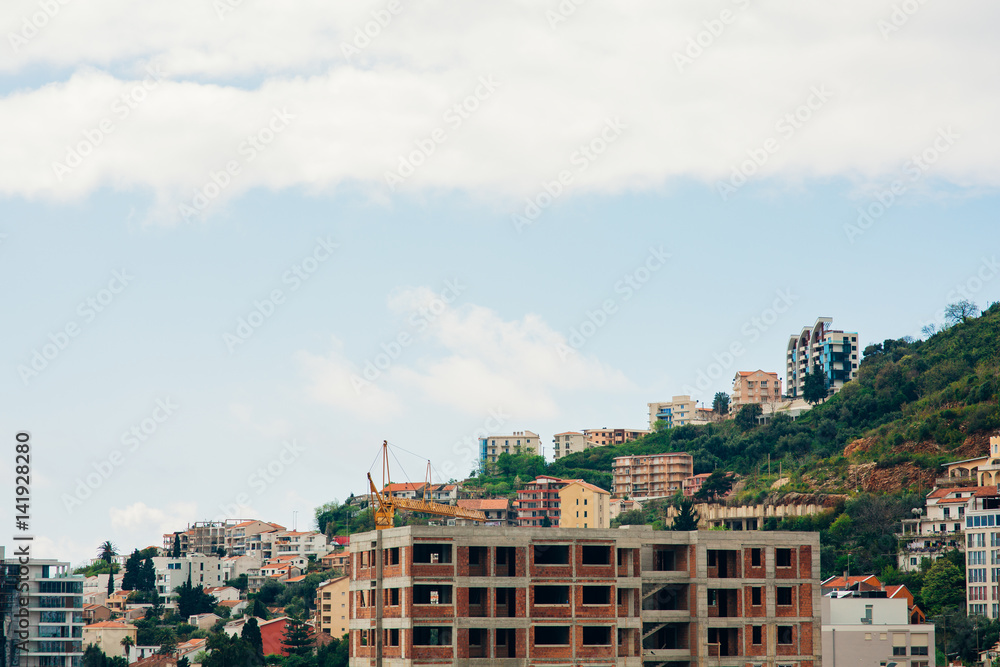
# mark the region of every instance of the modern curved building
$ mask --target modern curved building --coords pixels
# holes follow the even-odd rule
[[[857,332],[848,332],[832,329],[833,318],[829,317],[819,317],[811,327],[804,327],[799,334],[793,334],[789,340],[786,353],[786,385],[787,395],[792,398],[801,398],[806,376],[817,363],[822,367],[826,375],[828,391],[830,395],[834,394],[847,382],[854,378],[860,362],[860,351]]]

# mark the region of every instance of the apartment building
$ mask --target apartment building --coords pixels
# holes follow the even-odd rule
[[[485,526],[517,526],[517,513],[511,510],[510,501],[504,497],[494,499],[464,499],[456,501],[459,508],[484,512],[486,519]],[[448,525],[480,525],[480,522],[468,519],[456,518]]]
[[[203,521],[188,525],[187,530],[164,534],[163,539],[163,548],[165,553],[172,554],[175,542],[175,535],[179,539],[181,555],[194,554],[218,554],[219,550],[226,548],[226,529],[243,521],[234,519],[221,521]]]
[[[990,437],[990,454],[975,467],[970,471],[977,476],[979,486],[988,485],[996,485],[1000,484],[1000,437]]]
[[[925,623],[912,624],[906,598],[889,598],[885,591],[835,591],[821,598],[822,636],[822,656],[829,665],[848,665],[862,667],[884,667],[889,664],[905,667],[935,667],[934,625]]]
[[[553,438],[553,457],[555,461],[564,456],[582,451],[599,445],[590,440],[582,432],[564,432],[555,435]]]
[[[910,519],[902,519],[900,532],[896,533],[901,547],[897,557],[899,571],[915,571],[919,569],[920,561],[925,558],[936,560],[945,550],[956,549],[964,551],[965,543],[963,532],[967,507],[977,493],[986,487],[967,487],[937,488],[927,494],[924,512]]]
[[[323,534],[315,531],[292,531],[280,530],[259,533],[247,538],[247,555],[265,561],[284,555],[300,555],[304,557],[313,554],[318,558],[329,552],[329,538]]]
[[[648,403],[649,415],[649,425],[650,431],[655,430],[657,421],[663,421],[667,429],[685,425],[698,425],[710,423],[713,419],[713,411],[708,408],[699,408],[697,402],[688,395],[673,396],[671,401],[665,402]]]
[[[350,665],[366,666],[378,659],[394,667],[437,664],[555,665],[637,667],[644,665],[787,665],[820,667],[819,537],[817,533],[696,531],[689,532],[653,531],[646,525],[614,530],[566,529],[558,531],[519,528],[485,531],[472,527],[409,526],[354,535],[351,543],[352,571],[350,583]]]
[[[616,428],[602,428],[600,429],[585,429],[583,433],[585,440],[592,442],[594,446],[598,446],[619,445],[636,440],[652,432],[647,430]]]
[[[607,529],[610,523],[609,492],[597,486],[581,480],[569,480],[567,484],[558,491],[560,506],[560,513],[559,526],[563,528],[582,528]]]
[[[516,431],[508,435],[499,435],[480,438],[480,465],[483,469],[487,463],[495,463],[500,454],[537,453],[541,451],[539,434],[529,431]]]
[[[317,585],[315,603],[316,610],[315,619],[315,626],[319,631],[328,633],[338,639],[349,632],[349,576],[342,576],[324,581]]]
[[[560,519],[560,505],[559,490],[565,486],[569,481],[549,476],[540,476],[519,490],[517,494],[518,525],[524,527],[558,527]]]
[[[833,318],[820,316],[811,327],[804,327],[799,334],[791,334],[786,351],[786,382],[787,394],[792,398],[801,398],[806,375],[811,372],[816,364],[821,365],[826,375],[829,395],[835,394],[847,382],[853,379],[857,372],[861,353],[858,341],[858,333],[832,329]]]
[[[245,555],[248,550],[248,539],[261,533],[286,530],[282,525],[253,519],[239,522],[231,526],[227,526],[224,532],[226,553],[230,556],[236,556]]]
[[[776,372],[766,372],[762,370],[755,371],[740,371],[735,375],[732,392],[730,396],[729,413],[736,414],[744,405],[753,404],[761,404],[765,412],[772,411],[774,406],[782,400],[781,381]]]
[[[693,475],[693,457],[684,451],[670,453],[616,457],[612,463],[614,484],[611,491],[614,498],[654,498],[668,496],[682,488],[684,479]]]
[[[44,559],[32,559],[26,564],[21,564],[16,556],[2,560],[7,591],[13,581],[17,587],[27,586],[18,591],[18,597],[6,598],[3,603],[13,616],[2,615],[0,622],[4,629],[3,657],[11,660],[3,664],[21,667],[77,667],[82,663],[83,649],[83,576],[70,575],[70,563]],[[27,628],[13,622],[22,609],[27,609]],[[27,631],[28,637],[22,641],[15,632]],[[22,642],[26,649],[18,649],[14,642]],[[19,599],[26,599],[27,605],[22,607]]]
[[[997,486],[978,487],[966,507],[964,534],[965,538],[966,588],[967,612],[969,616],[978,615],[994,619],[1000,618],[1000,494]]]
[[[156,575],[156,586],[159,595],[169,599],[176,588],[184,584],[189,578],[193,586],[216,587],[224,585],[229,569],[223,567],[223,559],[217,556],[205,555],[198,553],[194,553],[188,556],[180,558],[162,557],[156,557],[152,559]]]

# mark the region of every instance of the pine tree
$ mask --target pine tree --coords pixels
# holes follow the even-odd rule
[[[671,526],[671,530],[676,531],[688,531],[697,530],[697,525],[700,518],[693,509],[693,504],[689,502],[683,501],[677,505],[678,513]]]
[[[174,540],[172,556],[174,558],[180,558],[181,552],[179,533],[174,533]]]
[[[282,644],[289,656],[306,656],[311,654],[315,643],[315,639],[311,627],[307,625],[300,619],[290,616],[286,620],[285,630],[283,636]]]
[[[263,659],[263,645],[261,632],[256,618],[252,617],[244,624],[241,633],[241,638],[253,647],[259,658]]]
[[[146,558],[142,565],[141,576],[139,577],[140,585],[138,586],[140,590],[151,592],[155,592],[156,588],[156,577],[154,564],[151,558]]]
[[[115,593],[114,584],[115,568],[112,564],[108,577],[107,595],[109,598]]]
[[[142,566],[138,549],[135,549],[126,561],[122,584],[122,590],[129,591],[142,589],[140,579]]]

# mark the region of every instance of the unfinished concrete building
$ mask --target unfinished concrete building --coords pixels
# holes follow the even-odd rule
[[[820,666],[819,546],[818,533],[697,531],[689,532],[653,531],[646,525],[611,530],[411,526],[353,535],[351,540],[350,629],[351,665],[402,667],[413,665],[580,665],[632,667]]]

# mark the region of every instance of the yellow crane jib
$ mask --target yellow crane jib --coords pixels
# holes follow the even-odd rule
[[[395,498],[389,493],[383,493],[378,490],[369,472],[368,477],[373,498],[372,505],[375,509],[375,528],[379,530],[393,527],[393,518],[396,507],[407,510],[483,522],[487,521],[486,515],[480,511],[467,509],[426,500],[401,498]]]

